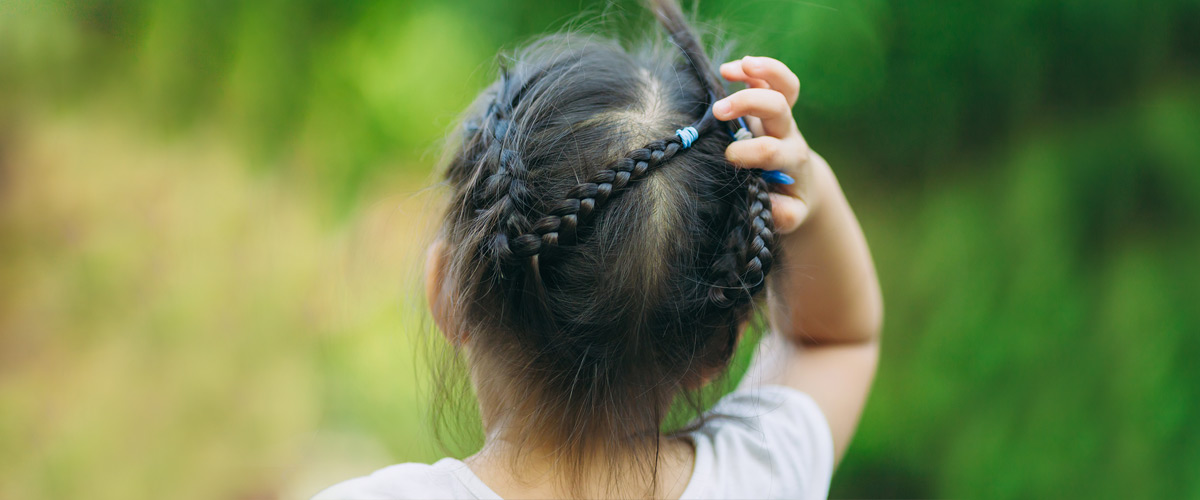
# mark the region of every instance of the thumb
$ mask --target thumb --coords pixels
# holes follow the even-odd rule
[[[781,234],[786,234],[795,230],[802,224],[809,214],[809,207],[804,201],[798,198],[778,193],[770,193],[772,217],[775,225],[775,232]]]

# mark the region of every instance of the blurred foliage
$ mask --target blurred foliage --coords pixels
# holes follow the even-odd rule
[[[640,37],[657,30],[636,3],[449,0],[439,2],[0,0],[0,498],[293,498],[392,462],[437,459],[424,419],[420,349],[427,337],[417,279],[422,245],[433,232],[431,170],[453,118],[493,76],[496,52],[566,26]],[[834,164],[874,248],[889,310],[882,366],[858,436],[834,481],[834,497],[1200,497],[1200,434],[1190,428],[1200,417],[1200,308],[1200,3],[1193,0],[1009,2],[704,1],[697,16],[714,39],[737,42],[738,51],[776,56],[797,71],[804,89],[795,114],[813,146]]]

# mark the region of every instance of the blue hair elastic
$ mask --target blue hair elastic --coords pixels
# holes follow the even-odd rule
[[[783,172],[778,170],[774,170],[770,171],[766,171],[762,172],[761,176],[764,181],[774,184],[789,185],[794,184],[795,180],[791,177]]]
[[[690,126],[676,130],[676,135],[681,139],[682,147],[683,149],[689,148],[698,137],[699,133],[694,127]]]

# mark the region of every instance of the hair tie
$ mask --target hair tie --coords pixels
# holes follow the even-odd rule
[[[735,122],[739,128],[736,131],[730,132],[735,141],[741,140],[745,140],[753,138],[753,134],[749,130],[745,121],[742,117],[738,117]]]
[[[795,183],[795,179],[780,170],[774,170],[770,171],[766,171],[762,172],[761,176],[763,180],[771,184],[790,185]]]
[[[689,148],[694,141],[698,138],[699,133],[694,127],[690,126],[676,130],[676,135],[680,138],[684,149]]]

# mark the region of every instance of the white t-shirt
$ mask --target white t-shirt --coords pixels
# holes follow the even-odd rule
[[[732,418],[713,418],[699,429],[687,435],[694,444],[695,462],[691,478],[682,495],[682,499],[748,498],[823,499],[827,497],[834,464],[832,437],[828,423],[815,402],[806,394],[787,387],[771,385],[737,390],[722,398],[711,411]],[[364,476],[339,483],[317,494],[312,500],[481,499],[501,499],[462,462],[452,458],[445,458],[431,465],[412,463],[394,465]]]

